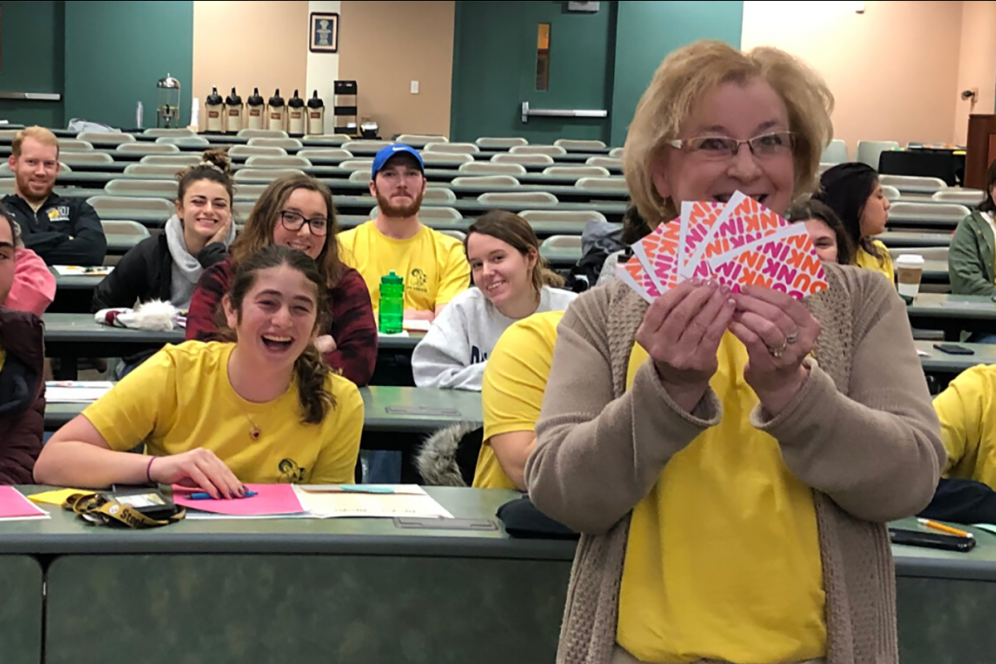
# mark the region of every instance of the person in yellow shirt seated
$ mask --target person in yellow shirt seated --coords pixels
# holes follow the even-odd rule
[[[33,468],[36,483],[97,488],[118,484],[163,483],[198,487],[215,497],[233,498],[246,492],[243,483],[352,483],[363,425],[363,403],[355,384],[331,372],[312,344],[319,330],[319,303],[324,301],[324,282],[314,261],[299,251],[279,246],[268,246],[241,263],[229,293],[223,300],[224,316],[236,339],[234,343],[188,341],[177,346],[167,346],[123,379],[103,397],[53,435]],[[144,441],[147,456],[127,452]]]
[[[535,424],[539,417],[557,337],[557,326],[563,316],[564,311],[552,311],[532,315],[513,324],[502,334],[491,355],[484,373],[482,389],[482,402],[484,413],[484,433],[473,482],[474,488],[526,489],[523,474],[526,460],[536,444]]]
[[[953,380],[945,390],[934,399],[934,407],[941,424],[941,439],[947,453],[947,461],[932,502],[920,515],[931,518],[965,523],[996,522],[996,423],[991,416],[996,406],[996,365],[978,365],[963,372]]]
[[[422,225],[418,216],[426,187],[423,162],[417,150],[404,144],[392,144],[377,153],[372,167],[370,193],[378,199],[377,217],[351,230],[338,234],[342,261],[359,271],[367,284],[375,311],[379,309],[381,278],[393,271],[404,280],[404,318],[432,321],[455,296],[468,288],[470,271],[463,247],[458,240]]]
[[[842,221],[853,244],[857,249],[851,264],[881,272],[891,283],[895,282],[893,263],[887,247],[873,237],[885,231],[888,220],[888,211],[891,207],[881,188],[878,171],[862,163],[846,163],[836,165],[823,173],[820,179],[820,190],[814,194],[813,198],[828,205]]]

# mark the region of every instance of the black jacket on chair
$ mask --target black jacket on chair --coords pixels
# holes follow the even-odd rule
[[[123,256],[114,269],[94,290],[93,301],[93,311],[115,307],[135,307],[136,301],[145,302],[155,299],[170,302],[173,259],[168,247],[166,233],[161,233],[142,241]],[[196,257],[205,269],[228,258],[227,248],[220,241],[207,245]]]

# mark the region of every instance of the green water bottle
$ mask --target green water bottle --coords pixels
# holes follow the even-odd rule
[[[382,277],[380,285],[379,308],[379,331],[386,334],[395,334],[403,331],[404,304],[404,284],[402,278],[392,271],[387,275]]]

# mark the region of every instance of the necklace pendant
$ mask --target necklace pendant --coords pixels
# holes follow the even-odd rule
[[[254,425],[250,430],[250,436],[253,441],[255,441],[259,439],[261,435],[261,431],[258,427]]]

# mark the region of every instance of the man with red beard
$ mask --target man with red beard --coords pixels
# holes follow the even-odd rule
[[[106,240],[100,220],[94,208],[79,198],[64,198],[52,193],[60,169],[58,140],[49,129],[35,126],[20,131],[13,140],[9,166],[15,177],[15,193],[5,196],[2,201],[21,229],[24,245],[42,257],[48,265],[102,265],[105,256]]]
[[[373,163],[370,191],[378,200],[378,217],[351,230],[340,233],[338,237],[343,262],[359,271],[368,286],[375,312],[378,310],[381,278],[392,271],[404,279],[405,318],[432,321],[450,300],[468,287],[470,270],[462,244],[457,240],[427,227],[419,221],[418,214],[426,187],[423,162],[418,152],[407,144],[393,144],[378,152]]]

